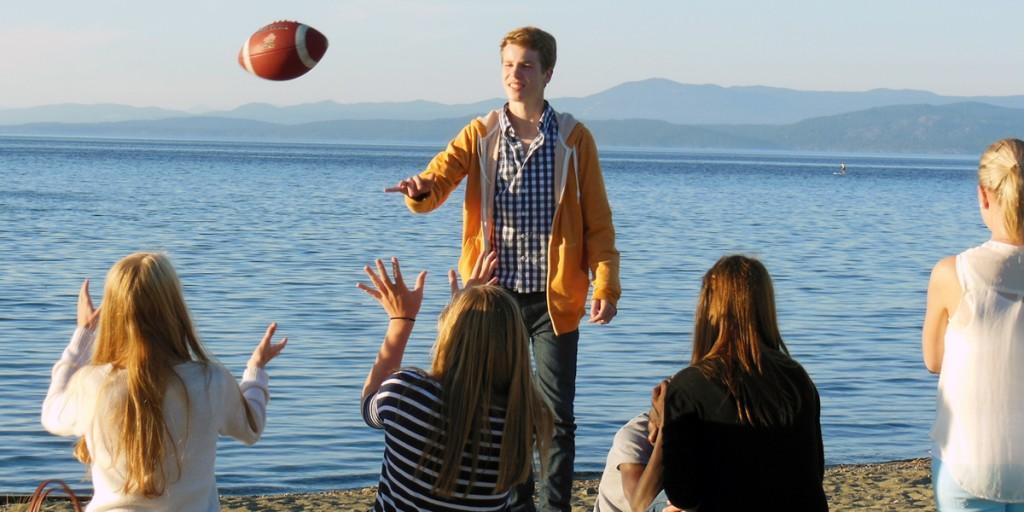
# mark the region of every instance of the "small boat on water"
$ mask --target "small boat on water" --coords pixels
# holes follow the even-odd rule
[[[840,170],[837,172],[833,172],[833,175],[841,176],[845,176],[846,174],[847,167],[845,163],[846,162],[841,162],[840,166]]]

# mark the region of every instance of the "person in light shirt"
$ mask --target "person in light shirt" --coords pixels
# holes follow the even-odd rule
[[[44,428],[55,435],[79,437],[74,456],[89,467],[95,491],[86,511],[145,510],[216,511],[220,509],[215,474],[217,438],[224,434],[251,445],[257,441],[264,429],[269,398],[269,377],[264,367],[284,349],[288,338],[274,344],[271,339],[278,325],[272,323],[253,352],[240,385],[226,368],[212,360],[195,333],[175,270],[165,254],[136,253],[119,260],[108,272],[101,308],[94,309],[86,279],[78,298],[77,329],[54,367],[41,418]]]
[[[927,305],[922,334],[923,359],[928,370],[939,374],[936,419],[931,435],[934,442],[932,482],[939,511],[1024,511],[1024,416],[1021,400],[1024,395],[1024,262],[1024,174],[1024,140],[1006,138],[989,146],[979,159],[977,195],[981,217],[990,234],[989,241],[938,262],[932,270],[927,295]]]
[[[670,505],[662,492],[660,474],[663,470],[660,453],[655,456],[654,447],[659,431],[660,420],[657,416],[657,411],[653,409],[649,412],[639,414],[623,425],[616,434],[606,460],[606,464],[599,485],[593,512],[628,512],[635,510],[662,512],[679,512],[682,510]]]

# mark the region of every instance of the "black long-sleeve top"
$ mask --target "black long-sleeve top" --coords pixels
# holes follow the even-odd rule
[[[747,510],[772,510],[778,508],[805,511],[827,511],[829,507],[823,490],[824,454],[820,424],[820,400],[814,384],[798,364],[784,371],[801,385],[802,405],[792,425],[784,427],[756,427],[740,423],[734,400],[723,385],[706,379],[694,366],[684,369],[671,378],[666,395],[663,449],[665,491],[671,503],[680,508],[700,507],[700,512]]]

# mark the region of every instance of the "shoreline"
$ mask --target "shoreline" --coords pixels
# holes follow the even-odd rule
[[[832,511],[856,510],[899,511],[935,511],[931,483],[930,458],[923,458],[866,464],[844,464],[825,468],[824,489]],[[258,496],[221,496],[221,510],[228,512],[257,511],[289,512],[354,510],[359,511],[371,509],[376,493],[376,486],[352,489],[305,493],[293,493]],[[573,488],[573,512],[589,512],[593,508],[600,474],[586,473],[575,476]],[[11,512],[23,510],[27,495],[0,495],[0,512]],[[47,510],[71,511],[70,505],[50,500]]]

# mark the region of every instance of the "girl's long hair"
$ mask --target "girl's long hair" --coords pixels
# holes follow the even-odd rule
[[[168,479],[164,469],[164,461],[169,449],[173,450],[180,474],[180,455],[170,437],[164,416],[164,398],[171,384],[178,384],[187,402],[184,384],[173,368],[175,364],[192,360],[208,362],[209,358],[199,341],[189,315],[175,270],[166,256],[154,253],[135,253],[120,260],[108,272],[102,301],[97,341],[92,360],[93,365],[111,364],[113,368],[112,378],[125,381],[126,393],[114,395],[114,403],[109,404],[114,424],[118,425],[113,453],[115,460],[123,460],[126,470],[123,493],[155,497],[164,493]],[[91,456],[83,438],[76,445],[75,456],[84,463],[91,464]]]
[[[491,442],[490,413],[492,406],[505,406],[504,425],[496,490],[503,492],[526,480],[531,472],[534,446],[538,445],[544,462],[553,427],[552,414],[534,386],[528,348],[528,335],[515,298],[497,286],[478,286],[466,289],[455,298],[443,314],[434,351],[431,375],[440,381],[442,408],[436,437],[425,452],[420,464],[422,470],[426,456],[440,459],[440,466],[434,489],[438,495],[449,496],[453,494],[463,461],[463,452],[470,454],[471,472],[467,491],[477,480],[481,444]]]
[[[767,427],[791,425],[801,407],[801,390],[806,384],[793,381],[784,370],[800,366],[790,357],[778,327],[772,282],[767,270],[758,260],[740,255],[722,257],[704,276],[696,313],[691,363],[708,379],[722,384],[734,400],[741,424]]]

